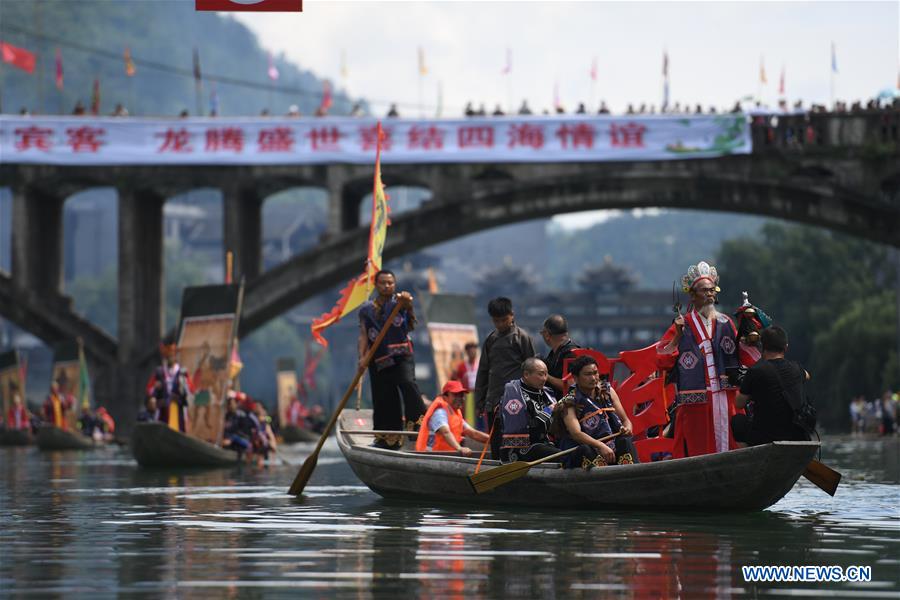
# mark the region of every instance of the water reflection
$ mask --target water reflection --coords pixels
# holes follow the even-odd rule
[[[328,445],[305,497],[293,500],[284,491],[295,470],[285,467],[228,469],[176,474],[139,470],[122,450],[110,449],[92,453],[43,454],[34,449],[0,449],[0,548],[0,587],[43,596],[144,594],[187,597],[265,597],[298,594],[331,598],[533,597],[552,598],[615,596],[640,598],[761,596],[789,591],[802,594],[896,598],[900,587],[900,529],[896,442],[839,439],[830,444],[826,461],[846,473],[837,497],[830,499],[804,480],[771,510],[755,514],[641,513],[618,511],[548,511],[428,506],[383,501],[359,484],[334,447]],[[872,584],[749,584],[742,581],[741,565],[872,565]],[[298,465],[308,447],[284,451]]]

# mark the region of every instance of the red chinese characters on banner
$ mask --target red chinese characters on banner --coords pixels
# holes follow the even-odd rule
[[[162,134],[156,134],[157,137],[163,138],[163,142],[157,150],[157,153],[171,152],[176,153],[189,153],[193,151],[191,144],[191,134],[184,128],[177,129],[169,128]]]
[[[458,144],[459,148],[494,148],[494,128],[490,126],[466,126],[458,128]]]
[[[359,128],[360,138],[361,151],[368,151],[375,150],[377,146],[378,135],[377,130],[377,125],[373,126]],[[393,128],[388,128],[382,127],[383,138],[382,145],[382,151],[388,151],[391,149]]]
[[[315,128],[306,135],[310,140],[312,151],[340,151],[340,139],[342,135],[336,126]]]
[[[537,150],[543,148],[545,141],[543,127],[529,124],[524,124],[520,125],[512,125],[509,130],[509,139],[507,145],[508,148],[514,148],[518,147],[531,148]]]
[[[419,149],[424,150],[439,150],[443,148],[444,142],[445,131],[433,126],[413,126],[410,130],[408,136],[407,146],[409,150]]]
[[[99,150],[100,146],[107,143],[100,138],[106,134],[104,128],[97,128],[86,126],[75,128],[70,128],[66,130],[68,137],[67,144],[72,147],[73,152],[86,152],[95,153]]]
[[[576,125],[563,124],[557,131],[556,134],[559,138],[563,149],[570,149],[585,148],[589,149],[593,148],[595,136],[596,132],[594,126],[584,123],[580,123]]]
[[[13,131],[16,137],[15,148],[20,151],[24,151],[33,148],[47,152],[51,150],[53,130],[48,128],[43,128],[32,126],[25,128],[17,128]]]
[[[619,148],[633,148],[644,147],[643,136],[647,129],[646,126],[632,122],[630,122],[624,125],[620,125],[613,122],[610,126],[609,133],[611,146]]]
[[[258,148],[259,152],[292,152],[295,142],[293,131],[287,127],[276,127],[271,129],[261,129],[258,136]]]
[[[244,146],[244,133],[241,128],[231,128],[209,129],[206,132],[206,140],[205,151],[209,152],[228,151],[232,151],[236,153],[242,153]]]

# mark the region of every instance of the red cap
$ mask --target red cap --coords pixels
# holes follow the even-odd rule
[[[451,380],[444,384],[442,391],[442,394],[455,393],[465,393],[469,391],[463,385],[460,381],[455,380]]]

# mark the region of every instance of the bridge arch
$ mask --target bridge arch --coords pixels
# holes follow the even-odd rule
[[[651,170],[638,174],[625,172],[617,176],[608,174],[578,178],[550,177],[537,181],[517,182],[466,198],[438,198],[415,210],[393,218],[384,253],[386,260],[452,239],[495,227],[558,214],[600,209],[625,209],[651,207],[709,210],[769,216],[841,231],[883,243],[900,246],[900,235],[895,226],[900,215],[900,208],[873,203],[833,183],[825,182],[812,186],[802,180],[792,183],[782,180],[736,176],[660,173]],[[360,271],[365,261],[368,229],[359,228],[335,237],[252,281],[247,288],[241,334],[245,335],[295,305],[333,286],[343,283]]]

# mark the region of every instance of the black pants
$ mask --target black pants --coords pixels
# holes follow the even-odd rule
[[[631,436],[620,436],[614,439],[614,451],[617,464],[637,464],[640,462]],[[575,468],[580,467],[584,468],[585,462],[590,463],[595,460],[600,453],[592,446],[585,444],[581,444],[579,449],[564,457],[561,460],[565,468]]]
[[[373,427],[377,430],[389,430],[394,431],[402,429],[404,413],[408,423],[417,423],[424,413],[424,405],[415,378],[415,364],[413,360],[409,359],[401,361],[390,367],[377,371],[372,366],[369,371],[373,401]]]
[[[766,431],[755,428],[754,419],[744,414],[734,414],[731,419],[732,432],[735,440],[751,446],[766,444],[776,440],[808,441],[810,438],[800,428],[793,425],[787,425],[780,431]]]

